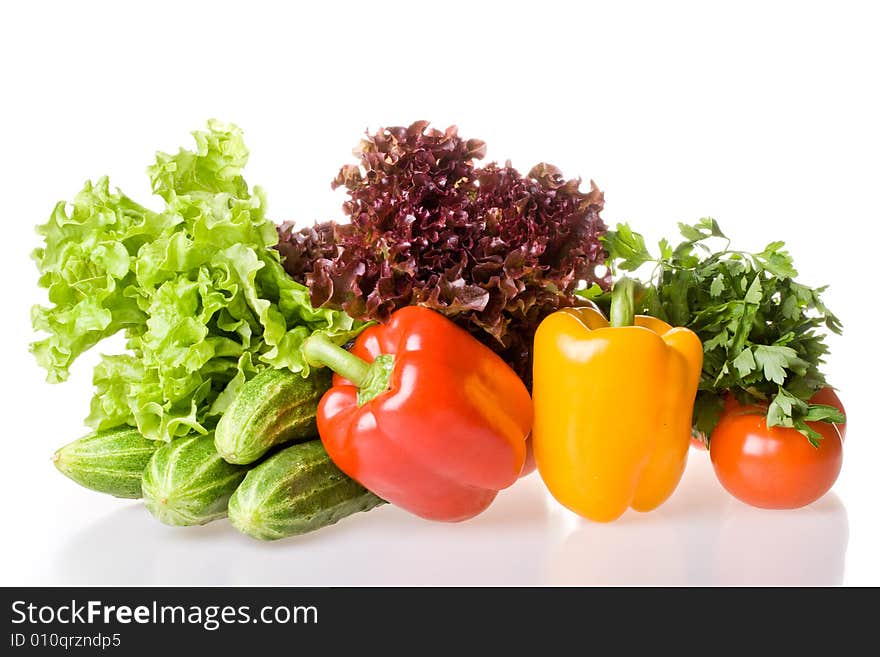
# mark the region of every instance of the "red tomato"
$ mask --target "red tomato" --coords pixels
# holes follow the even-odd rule
[[[810,400],[811,403],[826,405],[834,407],[841,411],[845,416],[846,412],[841,401],[832,387],[824,387],[815,394]],[[845,440],[846,434],[846,422],[841,423],[834,423],[840,434],[841,441]]]
[[[818,448],[812,446],[804,435],[793,429],[766,426],[766,409],[759,406],[746,406],[726,411],[713,432],[710,443],[710,457],[719,480],[726,490],[743,502],[762,508],[779,509],[790,509],[802,507],[822,497],[836,481],[842,465],[842,450],[839,432],[832,424],[825,422],[810,423],[811,427],[824,436]]]

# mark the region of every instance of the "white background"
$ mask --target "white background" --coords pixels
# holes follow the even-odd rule
[[[4,3],[0,16],[0,181],[3,359],[0,584],[426,584],[880,584],[877,392],[877,256],[880,129],[878,20],[869,3],[679,3],[583,2],[293,3],[153,2]],[[107,498],[78,487],[55,472],[49,459],[55,448],[83,434],[94,357],[81,359],[67,385],[49,386],[28,352],[30,305],[44,300],[28,253],[38,244],[32,226],[45,220],[56,201],[72,197],[86,178],[105,175],[137,200],[149,196],[146,168],[156,149],[175,150],[211,116],[241,125],[252,153],[246,179],[267,189],[274,219],[339,218],[342,196],[328,185],[365,129],[426,119],[488,141],[488,159],[509,160],[523,172],[542,159],[558,165],[570,176],[593,178],[606,193],[605,222],[628,221],[652,238],[675,234],[675,222],[712,214],[740,248],[754,249],[773,239],[786,239],[807,284],[831,284],[826,300],[844,321],[845,335],[834,339],[827,371],[850,412],[843,473],[831,493],[813,506],[793,512],[760,511],[738,503],[720,489],[703,453],[693,453],[683,484],[666,506],[646,516],[630,512],[612,526],[591,524],[559,511],[535,474],[502,494],[486,515],[462,525],[430,524],[387,506],[304,537],[263,545],[236,534],[225,520],[195,530],[168,528],[156,523],[138,503]]]

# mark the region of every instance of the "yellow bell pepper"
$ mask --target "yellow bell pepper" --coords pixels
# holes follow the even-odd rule
[[[677,487],[685,467],[690,440],[693,407],[702,366],[703,349],[699,338],[687,328],[674,328],[658,318],[632,315],[632,289],[624,278],[625,293],[619,294],[616,286],[612,298],[611,325],[596,308],[566,308],[549,315],[540,325],[535,336],[533,394],[534,410],[533,447],[539,473],[556,500],[575,512],[594,521],[613,521],[630,508],[646,512],[662,504]]]

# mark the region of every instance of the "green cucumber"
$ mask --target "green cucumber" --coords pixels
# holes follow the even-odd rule
[[[309,532],[334,523],[350,514],[371,509],[385,502],[341,472],[332,462],[318,439],[283,449],[249,471],[244,480],[231,497],[229,504],[229,519],[240,532],[262,540],[273,540]]]
[[[215,431],[215,443],[217,450],[228,463],[247,464],[256,461],[274,446],[288,442],[313,439],[317,434],[315,417],[318,404],[324,392],[330,387],[332,374],[329,370],[315,368],[307,379],[286,369],[270,369],[264,371],[243,385],[220,420]]]
[[[53,454],[54,465],[60,472],[77,483],[89,489],[122,498],[136,499],[141,497],[141,475],[153,454],[162,442],[145,439],[136,428],[126,427],[91,433],[62,447]]]
[[[213,434],[209,434],[176,439],[159,448],[153,455],[143,473],[142,486],[143,496],[146,507],[157,519],[166,524],[177,526],[201,525],[226,516],[228,500],[247,472],[247,468],[227,463],[215,450]]]

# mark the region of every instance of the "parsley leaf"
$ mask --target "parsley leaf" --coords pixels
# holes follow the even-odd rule
[[[766,403],[768,425],[795,428],[816,445],[822,436],[806,423],[819,421],[840,422],[843,416],[833,408],[808,403],[815,392],[827,384],[820,369],[828,352],[825,340],[828,331],[841,333],[841,322],[821,301],[825,287],[811,288],[796,280],[798,273],[783,241],[772,241],[759,253],[730,250],[730,241],[713,218],[703,218],[693,224],[678,224],[683,241],[674,246],[664,239],[659,243],[660,258],[652,257],[642,236],[621,223],[604,238],[612,271],[633,271],[649,261],[657,264],[649,280],[639,282],[635,310],[696,331],[704,346],[704,364],[694,412],[695,430],[709,436],[720,415],[724,396],[730,393],[744,403]],[[607,295],[594,298],[601,305],[608,302]]]
[[[750,348],[745,348],[732,362],[737,371],[742,379],[757,368],[756,359]]]
[[[792,363],[797,360],[797,352],[789,346],[758,345],[755,349],[754,357],[756,362],[762,369],[766,379],[780,385],[784,384],[786,376],[786,368],[790,368]]]
[[[601,240],[609,254],[609,262],[618,269],[626,271],[633,271],[637,269],[643,264],[652,260],[652,257],[646,246],[642,235],[631,230],[627,224],[618,224],[617,229],[613,231],[609,230]]]

